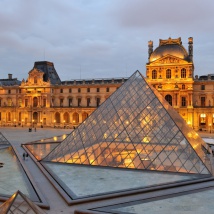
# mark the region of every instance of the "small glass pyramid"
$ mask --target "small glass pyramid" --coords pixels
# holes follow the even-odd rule
[[[156,90],[147,83],[139,71],[137,71],[116,91],[56,148],[42,160],[46,161],[75,164],[135,169],[142,170],[150,170],[211,175],[210,162],[206,159],[206,155],[202,148],[205,144],[195,131],[189,127],[181,117],[162,97]]]
[[[11,146],[11,144],[9,142],[1,132],[0,133],[0,148],[4,147]]]
[[[45,214],[45,212],[39,207],[27,198],[24,194],[19,191],[18,191],[12,195],[7,201],[0,206],[0,213],[3,214],[13,214],[17,213],[28,214]]]

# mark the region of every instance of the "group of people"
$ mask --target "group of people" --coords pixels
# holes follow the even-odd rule
[[[28,153],[23,153],[23,160],[27,160],[28,158]]]

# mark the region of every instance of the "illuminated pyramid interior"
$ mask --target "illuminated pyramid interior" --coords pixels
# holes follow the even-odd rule
[[[26,197],[22,192],[18,191],[12,195],[7,201],[0,206],[0,213],[3,214],[15,213],[29,214],[45,214],[45,212],[39,207]]]
[[[192,130],[174,109],[163,99],[161,95],[147,83],[139,71],[137,71],[94,112],[58,146],[48,155],[42,161],[98,166],[120,168],[174,172],[211,175],[210,165],[202,148],[205,145],[203,141],[194,130]]]

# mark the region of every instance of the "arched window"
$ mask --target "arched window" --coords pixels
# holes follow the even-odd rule
[[[181,78],[186,78],[186,69],[182,68],[181,71]]]
[[[33,112],[33,122],[36,123],[38,122],[38,113],[37,112]]]
[[[60,114],[61,113],[57,112],[55,114],[55,121],[56,123],[60,123]]]
[[[166,77],[167,79],[171,79],[171,71],[172,70],[168,69],[166,71]]]
[[[35,97],[33,99],[33,107],[37,107],[38,105],[38,99],[39,98]]]
[[[89,115],[85,112],[83,112],[82,117],[82,121],[84,121],[88,116]]]
[[[157,79],[157,72],[158,71],[154,70],[152,72],[152,79]]]
[[[79,114],[75,112],[73,115],[73,122],[74,124],[78,124],[79,122]]]
[[[64,121],[65,123],[69,123],[69,116],[68,112],[65,112],[63,116]]]
[[[172,107],[172,96],[170,95],[166,95],[165,98],[165,99]]]

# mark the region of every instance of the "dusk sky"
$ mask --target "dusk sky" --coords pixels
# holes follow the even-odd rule
[[[181,37],[184,47],[188,50],[188,37],[193,37],[193,53],[195,68],[194,75],[201,75],[210,73],[214,73],[214,1],[212,0],[139,0],[0,0],[0,78],[7,78],[9,72],[20,80],[28,78],[28,73],[33,67],[35,61],[48,61],[53,62],[61,80],[122,77],[128,77],[138,69],[145,76],[145,66],[148,61],[148,40],[154,41],[154,49],[159,45],[159,39],[176,38]]]

